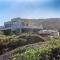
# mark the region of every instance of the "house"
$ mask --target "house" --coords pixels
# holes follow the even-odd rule
[[[45,36],[47,35],[52,36],[59,36],[59,31],[57,30],[41,30],[37,32],[40,33],[38,34]]]
[[[52,36],[59,36],[59,31],[57,30],[48,30],[51,37]]]
[[[8,32],[14,31],[18,34],[25,32],[32,31],[36,31],[44,29],[43,28],[42,24],[39,24],[38,20],[36,23],[36,20],[34,20],[28,19],[30,20],[26,19],[16,18],[15,18],[11,19],[11,21],[5,22],[4,21],[4,26],[0,27],[0,31],[4,31],[5,32],[10,31]]]

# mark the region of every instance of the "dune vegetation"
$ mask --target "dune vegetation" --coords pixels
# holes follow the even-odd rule
[[[43,37],[37,34],[32,34],[24,33],[20,35],[9,35],[7,36],[2,33],[0,33],[0,55],[8,54],[6,55],[8,55],[10,60],[60,60],[60,36],[56,36],[52,37],[54,36],[50,37],[52,36],[47,36]],[[10,53],[7,53],[8,52]]]
[[[20,60],[18,59],[23,60],[60,60],[60,40],[58,39],[56,40],[45,42],[41,44],[40,42],[38,43],[33,44],[29,45],[27,45],[19,49],[17,49],[19,50],[12,55],[12,60]],[[22,48],[22,53],[21,51]]]

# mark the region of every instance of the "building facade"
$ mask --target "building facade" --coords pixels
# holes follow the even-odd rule
[[[38,21],[36,22],[35,20],[31,20],[30,18],[30,20],[26,19],[16,18],[12,19],[11,20],[11,21],[6,22],[3,24],[5,25],[0,27],[0,31],[4,31],[8,30],[15,31],[20,34],[21,33],[24,31],[39,30],[44,28],[43,27],[41,23],[40,25]]]

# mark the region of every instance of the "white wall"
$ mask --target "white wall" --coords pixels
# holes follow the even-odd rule
[[[50,35],[53,36],[59,36],[59,32],[51,32]]]

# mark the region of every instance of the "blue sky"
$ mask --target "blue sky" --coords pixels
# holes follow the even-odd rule
[[[10,20],[10,19],[15,17],[28,18],[59,18],[60,16],[60,0],[0,0],[0,25],[3,25],[4,22]]]

